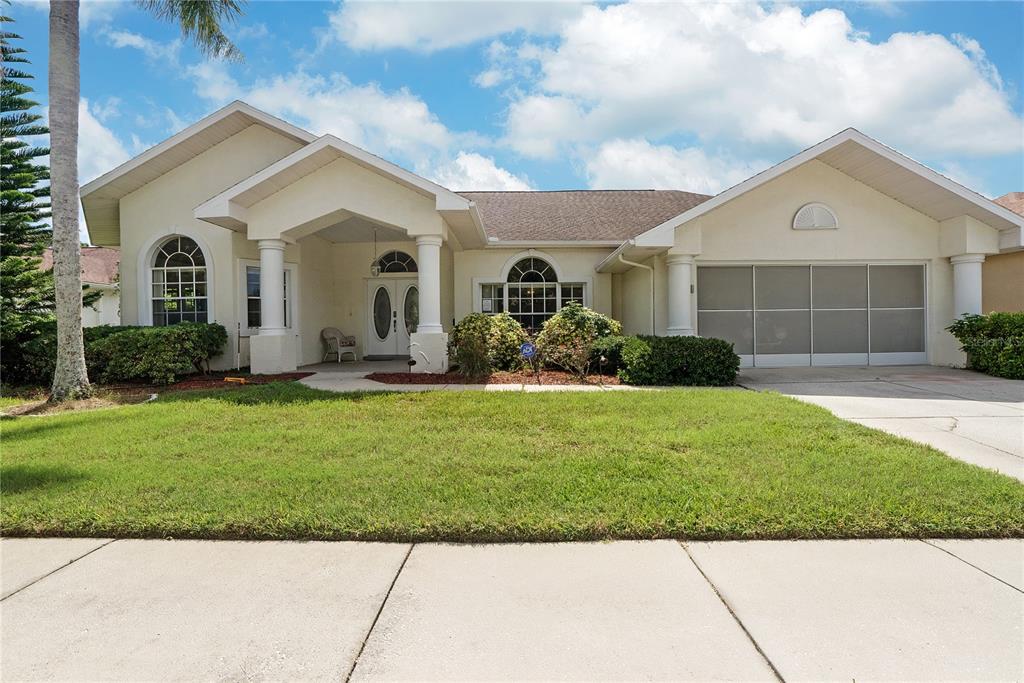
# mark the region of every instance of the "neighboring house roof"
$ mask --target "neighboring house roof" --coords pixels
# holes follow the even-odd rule
[[[1017,191],[1008,193],[992,201],[1020,215],[1024,215],[1024,192]]]
[[[94,285],[116,285],[119,278],[119,265],[121,254],[119,249],[104,247],[82,247],[81,256],[81,273],[83,282]],[[52,249],[46,249],[42,255],[41,270],[50,270],[53,266],[53,258]]]
[[[708,195],[672,190],[599,190],[571,191],[528,191],[508,192],[466,191],[457,193],[475,202],[490,242],[522,242],[602,242],[616,244],[633,237],[709,199]]]

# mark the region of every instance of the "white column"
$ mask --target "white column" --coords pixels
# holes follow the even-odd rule
[[[671,336],[691,336],[695,333],[692,318],[692,299],[693,295],[692,268],[694,261],[694,256],[688,255],[669,254],[666,260],[668,271],[667,275],[668,287],[668,307],[667,334]]]
[[[284,255],[285,241],[277,239],[265,239],[257,241],[260,258],[260,304],[261,318],[260,335],[286,335],[284,315]]]
[[[953,268],[954,294],[954,318],[959,318],[965,314],[982,314],[982,266],[986,255],[974,253],[955,256],[950,258]]]
[[[442,333],[441,315],[440,249],[443,241],[441,236],[417,236],[416,241],[418,252],[419,319],[417,330],[420,333]]]

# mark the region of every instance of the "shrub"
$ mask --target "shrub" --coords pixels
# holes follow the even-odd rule
[[[556,314],[545,322],[537,340],[538,349],[546,362],[562,368],[579,376],[586,375],[591,365],[592,349],[595,342],[598,338],[621,334],[621,323],[574,302],[565,306]]]
[[[56,359],[56,321],[49,321],[41,326],[34,337],[16,348],[4,348],[2,352],[3,363],[2,368],[4,383],[49,386],[52,382]],[[87,364],[89,363],[90,349],[93,343],[110,335],[131,329],[131,327],[106,325],[84,328],[83,333]],[[96,376],[90,371],[90,376]]]
[[[614,375],[620,369],[622,361],[622,348],[628,337],[617,335],[608,335],[600,337],[593,342],[591,349],[590,370]],[[604,358],[603,363],[600,358]]]
[[[490,363],[495,370],[512,371],[522,369],[523,361],[520,348],[522,344],[528,341],[528,336],[521,324],[507,313],[489,316],[491,323],[491,331],[488,340],[488,352]]]
[[[215,324],[182,322],[175,325],[160,327],[135,327],[104,337],[91,344],[87,358],[91,375],[96,373],[98,381],[102,383],[135,380],[145,380],[159,384],[172,383],[177,375],[208,371],[209,359],[219,354],[227,341],[227,333],[223,325]]]
[[[638,336],[629,338],[622,344],[619,378],[628,384],[645,385],[725,386],[734,384],[740,361],[739,357],[734,353],[732,344],[721,339],[686,336],[662,337]]]
[[[170,327],[101,326],[83,328],[86,361],[90,380],[98,383],[139,379],[161,383],[173,381],[175,375],[204,370],[203,364],[219,353],[227,340],[226,330],[219,324],[195,323],[181,323]],[[43,328],[39,335],[22,346],[14,359],[7,357],[4,362],[4,382],[48,386],[52,381],[56,356],[56,323],[52,322]]]
[[[520,347],[528,338],[520,323],[506,313],[487,315],[480,313],[475,313],[467,316],[454,326],[449,337],[449,352],[463,374],[472,377],[484,377],[492,370],[503,370],[512,371],[520,369],[523,363],[520,353]]]
[[[998,312],[985,315],[965,315],[947,328],[961,344],[961,349],[968,354],[968,367],[991,375],[1013,379],[1024,379],[1024,312],[1002,313]]]

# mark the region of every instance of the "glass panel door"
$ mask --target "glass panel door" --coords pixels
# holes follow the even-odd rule
[[[378,340],[383,341],[389,337],[392,331],[392,311],[390,294],[385,286],[379,286],[376,291],[373,300],[373,320],[374,330],[377,336]]]

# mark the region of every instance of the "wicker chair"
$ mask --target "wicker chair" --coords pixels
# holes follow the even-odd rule
[[[330,355],[336,355],[338,363],[341,363],[342,356],[345,354],[351,354],[354,360],[358,362],[358,357],[356,349],[356,341],[354,337],[345,335],[337,328],[329,327],[321,330],[321,337],[325,343],[327,348],[323,358],[325,362]]]

